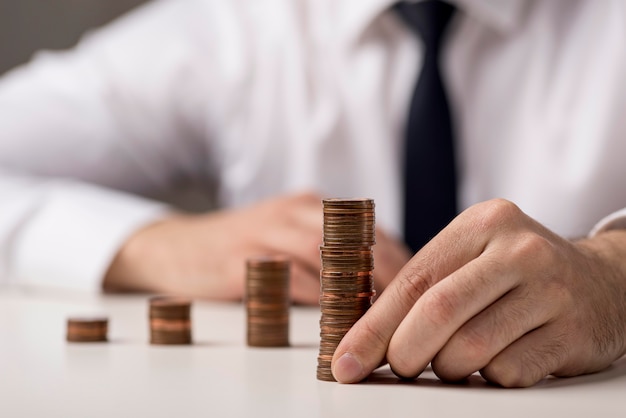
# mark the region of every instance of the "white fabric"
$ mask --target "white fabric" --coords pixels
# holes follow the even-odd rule
[[[377,199],[377,221],[398,237],[402,231],[401,178],[404,128],[411,94],[421,62],[421,44],[389,8],[391,0],[159,0],[87,36],[73,52],[39,54],[31,64],[7,75],[0,83],[0,269],[19,282],[97,288],[109,262],[125,237],[162,214],[164,208],[150,199],[130,198],[128,193],[154,197],[186,181],[217,184],[219,206],[236,207],[279,193],[311,188],[329,196],[367,196]],[[600,219],[626,207],[626,3],[620,0],[578,1],[458,0],[460,9],[452,23],[442,64],[456,122],[461,181],[459,209],[493,197],[506,197],[557,233],[573,237],[586,235]],[[624,225],[622,212],[610,225]]]
[[[602,232],[619,229],[626,229],[626,209],[624,209],[613,213],[607,216],[594,226],[592,230],[589,235],[594,236]]]

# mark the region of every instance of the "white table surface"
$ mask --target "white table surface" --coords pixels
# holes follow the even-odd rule
[[[440,417],[626,417],[626,357],[604,372],[570,379],[547,379],[529,389],[504,389],[487,385],[479,376],[473,376],[467,384],[442,385],[429,370],[415,381],[408,383],[397,380],[387,368],[381,368],[367,383],[348,385],[319,381],[315,378],[319,337],[319,309],[296,307],[291,310],[291,347],[276,349],[249,348],[245,344],[245,313],[242,305],[194,302],[192,316],[195,345],[165,347],[148,345],[147,296],[100,296],[21,291],[0,289],[0,417],[253,417],[370,417],[383,418],[399,416]],[[66,320],[69,315],[106,314],[109,318],[109,343],[69,344],[65,342]]]

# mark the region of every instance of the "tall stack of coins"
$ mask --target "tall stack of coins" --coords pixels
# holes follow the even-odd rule
[[[104,317],[96,317],[92,318],[80,317],[72,317],[67,320],[67,331],[66,338],[68,342],[103,342],[107,341],[108,325],[108,319]]]
[[[340,341],[350,328],[370,307],[374,295],[373,280],[374,259],[372,247],[375,243],[375,223],[374,202],[370,199],[324,199],[323,204],[323,244],[320,248],[322,265],[320,307],[321,305],[320,334],[321,340],[318,360],[317,379],[327,381],[335,381],[331,371],[331,363],[332,357]]]
[[[290,263],[288,258],[279,256],[267,256],[247,260],[246,287],[247,331],[247,345],[257,347],[283,347],[289,345],[289,309],[290,305],[289,292]]]
[[[186,299],[167,297],[156,297],[149,299],[150,343],[154,345],[184,345],[192,343],[191,328],[191,301]]]

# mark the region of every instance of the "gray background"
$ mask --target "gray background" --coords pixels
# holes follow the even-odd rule
[[[28,61],[34,52],[40,49],[63,49],[73,46],[85,30],[102,25],[124,12],[146,1],[147,0],[0,0],[0,75],[15,66]]]

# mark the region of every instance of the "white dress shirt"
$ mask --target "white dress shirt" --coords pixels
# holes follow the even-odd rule
[[[219,207],[235,207],[277,194],[311,188],[329,196],[366,196],[376,199],[378,223],[398,237],[402,230],[402,191],[403,137],[411,94],[421,66],[422,44],[390,9],[392,0],[157,0],[87,36],[70,52],[38,54],[32,63],[7,75],[0,83],[0,275],[22,283],[97,289],[113,256],[130,233],[161,216],[167,208],[152,198],[188,182],[214,187]],[[584,236],[594,228],[626,227],[626,65],[626,1],[576,1],[458,0],[459,10],[452,21],[442,64],[456,126],[461,181],[459,191],[460,209],[495,196],[507,198],[554,231],[568,237]]]

